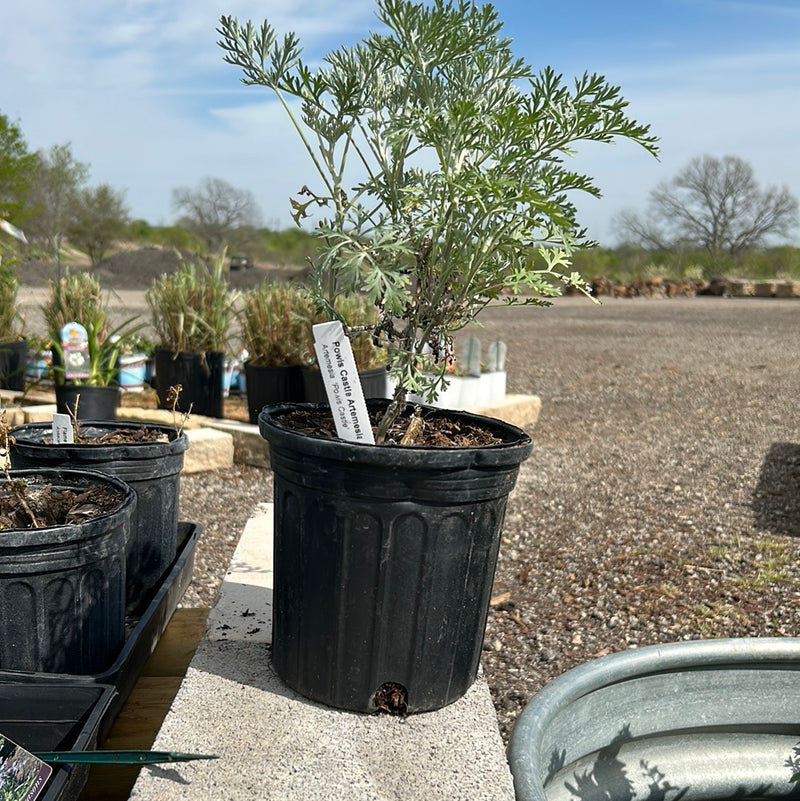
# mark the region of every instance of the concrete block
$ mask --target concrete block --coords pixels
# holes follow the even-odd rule
[[[234,443],[234,461],[238,463],[267,468],[270,467],[268,442],[261,435],[257,425],[235,421],[206,418],[207,426],[231,435]]]
[[[48,422],[52,421],[52,416],[57,410],[56,403],[51,404],[44,404],[21,407],[25,423],[44,422]]]
[[[475,408],[468,410],[479,414],[496,418],[508,423],[522,428],[534,426],[537,422],[541,409],[541,397],[534,395],[506,395],[504,399],[487,406]]]
[[[775,288],[775,295],[779,298],[793,298],[800,297],[800,281],[785,280],[785,281],[777,282]]]
[[[189,446],[185,454],[183,473],[192,473],[233,466],[234,449],[232,436],[224,432],[208,428],[186,429]]]
[[[272,504],[261,504],[242,534],[202,641],[152,748],[217,754],[220,759],[176,764],[168,770],[149,768],[142,770],[129,798],[139,801],[160,801],[179,798],[185,801],[275,799],[299,801],[514,801],[514,790],[488,687],[481,674],[463,698],[440,710],[402,718],[346,712],[315,704],[292,691],[275,675],[270,658],[272,563]]]
[[[204,427],[206,419],[190,415],[185,421],[182,416],[167,409],[159,409],[132,407],[120,407],[117,411],[116,420],[141,423],[150,423],[169,426],[181,426],[186,431]]]

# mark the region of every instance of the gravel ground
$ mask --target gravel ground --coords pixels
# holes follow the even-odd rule
[[[539,422],[531,432],[535,446],[510,497],[482,661],[505,739],[527,700],[549,680],[578,664],[607,653],[659,642],[710,637],[797,635],[800,604],[800,441],[797,416],[800,300],[700,298],[606,300],[600,307],[578,298],[560,298],[552,309],[491,310],[483,314],[483,341],[501,338],[508,344],[509,392],[538,394],[544,402]],[[182,480],[181,517],[203,525],[193,581],[183,605],[211,605],[245,521],[257,503],[272,499],[269,471],[239,467],[231,470],[188,476]]]
[[[532,457],[521,468],[518,484],[509,502],[482,665],[495,701],[502,735],[506,738],[525,702],[547,681],[579,663],[615,651],[659,642],[710,637],[797,635],[800,604],[800,443],[797,414],[800,300],[695,298],[667,300],[608,300],[600,307],[578,299],[562,299],[550,310],[499,310],[485,313],[483,339],[503,338],[509,346],[509,392],[538,394],[543,402]],[[243,468],[187,477],[182,483],[184,518],[200,521],[204,530],[187,605],[211,603],[244,521],[255,504],[271,497],[268,471]]]

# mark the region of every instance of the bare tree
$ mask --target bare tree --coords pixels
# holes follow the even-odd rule
[[[129,218],[129,214],[126,207],[123,193],[114,190],[108,185],[104,184],[94,188],[87,188],[78,192],[71,206],[71,220],[68,231],[69,238],[76,246],[83,249],[89,256],[93,265],[98,263],[103,259],[111,244],[125,233]]]
[[[748,163],[735,156],[726,156],[720,159],[705,155],[694,159],[670,181],[662,183],[651,191],[647,210],[644,216],[625,211],[616,218],[617,229],[633,242],[656,248],[694,247],[708,250],[715,265],[723,254],[734,256],[764,244],[768,237],[787,237],[800,221],[797,199],[784,187],[760,188]]]
[[[242,228],[257,228],[260,224],[260,210],[251,191],[238,189],[222,179],[214,178],[205,178],[196,189],[180,188],[172,190],[172,204],[176,211],[184,212],[185,216],[180,219],[179,223],[202,239],[212,253],[231,243],[236,230]]]

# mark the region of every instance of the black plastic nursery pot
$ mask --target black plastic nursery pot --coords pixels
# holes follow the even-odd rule
[[[273,664],[281,680],[304,696],[334,707],[366,713],[381,709],[410,713],[437,709],[463,697],[477,675],[507,498],[515,483],[521,462],[529,456],[533,443],[524,431],[501,421],[462,412],[447,412],[423,406],[424,414],[474,422],[500,436],[501,444],[475,448],[438,448],[363,445],[294,431],[282,423],[282,417],[297,405],[266,407],[259,417],[260,432],[269,443],[274,479],[274,589]],[[369,401],[367,406],[383,408],[387,401]]]
[[[298,365],[286,366],[263,366],[245,362],[245,372],[249,420],[250,424],[257,424],[260,411],[264,406],[287,402],[301,402],[305,399],[302,367]]]
[[[186,435],[172,427],[137,423],[88,421],[81,426],[81,435],[90,440],[88,444],[51,444],[52,428],[51,423],[33,423],[15,427],[10,433],[14,440],[10,450],[11,465],[14,469],[37,468],[66,468],[95,470],[121,479],[133,489],[137,497],[137,504],[132,517],[126,551],[126,608],[134,611],[157,584],[176,556],[179,506],[180,473],[188,443]],[[92,444],[91,439],[119,429],[146,429],[158,431],[170,439],[163,442],[116,444]]]
[[[194,414],[220,418],[224,416],[224,401],[223,384],[225,368],[225,353],[211,352],[202,353],[182,352],[175,353],[169,350],[156,347],[155,355],[156,382],[160,408],[172,409],[172,404],[168,401],[169,389],[178,385],[182,386],[176,409],[183,413],[190,411]]]
[[[125,545],[136,500],[134,491],[118,478],[89,471],[35,469],[11,471],[11,480],[24,479],[27,493],[47,484],[56,489],[87,489],[93,486],[106,486],[118,491],[123,500],[113,512],[90,518],[81,523],[31,529],[5,529],[0,537],[0,669],[69,674],[94,673],[106,667],[120,650],[125,638]],[[6,491],[7,480],[0,476],[0,488]]]
[[[121,401],[121,390],[115,386],[99,386],[64,384],[55,386],[57,412],[64,414],[75,414],[78,420],[114,420]],[[77,402],[77,414],[75,412]]]
[[[368,399],[375,398],[388,398],[388,373],[385,367],[380,367],[369,370],[358,371],[364,397]],[[310,403],[322,403],[327,402],[327,395],[320,370],[316,367],[303,367],[302,371],[304,392],[304,401]]]
[[[0,389],[6,389],[20,391],[25,391],[25,369],[27,357],[27,340],[21,340],[0,342]]]

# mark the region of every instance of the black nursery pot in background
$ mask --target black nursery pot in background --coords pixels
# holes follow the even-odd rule
[[[184,414],[190,410],[194,414],[222,418],[224,414],[224,403],[223,384],[225,368],[225,353],[210,352],[202,353],[181,352],[175,353],[169,350],[159,348],[155,349],[155,368],[159,408],[171,409],[172,405],[168,401],[169,388],[180,384],[182,388],[176,409]]]
[[[249,418],[250,424],[257,424],[260,411],[264,406],[287,402],[302,402],[304,398],[304,392],[302,368],[300,365],[288,366],[261,366],[245,362],[245,372]]]
[[[12,468],[58,467],[97,471],[121,479],[133,489],[137,497],[137,505],[131,521],[130,532],[126,547],[126,608],[133,612],[145,603],[176,556],[179,506],[179,479],[188,443],[186,435],[171,427],[136,423],[88,422],[80,427],[82,435],[87,438],[97,437],[119,429],[155,429],[170,439],[162,442],[122,444],[51,444],[52,426],[48,423],[35,423],[18,426],[10,431],[14,440],[10,452]]]
[[[64,414],[74,414],[77,406],[77,411],[75,415],[78,420],[114,420],[121,401],[121,390],[116,386],[101,386],[65,384],[55,386],[57,412]]]
[[[365,398],[388,398],[388,373],[386,367],[380,367],[359,372],[359,377]],[[302,371],[304,387],[304,401],[310,403],[322,403],[327,402],[327,395],[321,373],[318,367],[303,367]]]
[[[498,420],[423,407],[425,415],[445,416],[485,427],[501,437],[502,444],[478,448],[435,448],[362,445],[296,432],[280,421],[296,404],[264,408],[259,418],[260,434],[269,441],[274,480],[274,566],[275,572],[273,662],[278,675],[291,687],[311,699],[339,708],[370,713],[386,705],[399,711],[414,712],[438,709],[464,696],[477,674],[507,498],[516,481],[520,463],[531,453],[532,442],[525,432]],[[328,406],[303,405],[298,408],[311,410]],[[386,402],[370,401],[371,408]]]
[[[25,368],[27,356],[27,340],[22,340],[14,341],[0,342],[0,389],[6,389],[20,391],[25,391]]]

